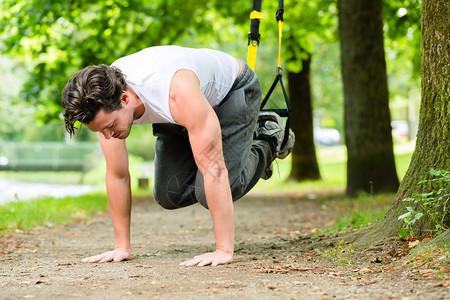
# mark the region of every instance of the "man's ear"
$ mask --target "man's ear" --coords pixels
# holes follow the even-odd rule
[[[130,99],[128,94],[127,91],[123,91],[120,98],[122,104],[124,105],[128,104],[128,103]]]

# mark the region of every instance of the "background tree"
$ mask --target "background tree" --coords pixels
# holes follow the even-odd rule
[[[345,108],[345,136],[348,154],[347,167],[347,194],[353,196],[362,191],[370,193],[395,192],[399,184],[395,167],[388,100],[388,94],[383,36],[382,0],[369,1],[349,0],[339,0],[339,27],[341,42],[341,53]]]
[[[450,171],[450,91],[449,84],[450,72],[448,67],[450,63],[450,29],[448,25],[448,0],[423,0],[422,5],[422,48],[421,62],[422,68],[422,96],[419,126],[416,146],[410,165],[397,193],[396,198],[391,207],[382,220],[366,231],[360,232],[362,238],[360,243],[365,244],[377,242],[388,236],[396,236],[405,223],[397,218],[408,210],[404,207],[412,205],[402,200],[415,194],[433,192],[445,189],[449,191],[449,182],[437,182],[429,181],[434,177],[430,173],[430,169]],[[427,229],[433,229],[434,225],[430,216],[425,214],[420,220],[413,225],[414,232],[418,234],[427,233]],[[438,238],[448,244],[450,231],[448,230]],[[450,201],[447,195],[441,198],[441,214],[443,213],[442,208],[445,201]],[[448,228],[450,225],[450,219],[447,212],[447,217],[444,221]],[[429,180],[423,184],[418,184],[421,180]],[[416,206],[414,209],[421,210]]]
[[[314,130],[313,95],[311,80],[311,62],[314,56],[313,40],[318,37],[327,42],[335,40],[336,24],[335,19],[336,5],[335,1],[298,1],[285,3],[285,17],[286,21],[283,54],[285,58],[290,100],[292,109],[292,122],[291,127],[296,135],[296,139],[292,154],[292,166],[289,179],[295,181],[316,180],[321,178],[320,172],[317,160],[314,138]],[[277,2],[271,1],[272,5]]]
[[[289,178],[296,181],[320,179],[320,173],[317,160],[313,134],[313,112],[311,84],[311,72],[310,67],[313,54],[313,38],[319,38],[326,41],[335,40],[336,24],[335,18],[336,12],[336,1],[285,1],[283,41],[282,46],[282,53],[284,73],[284,79],[287,86],[292,109],[292,115],[291,126],[296,135],[296,140],[292,155],[292,166]],[[271,75],[273,79],[276,73],[278,42],[278,28],[275,18],[275,13],[277,9],[278,1],[262,1],[262,10],[264,17],[261,23],[260,30],[262,36],[255,68],[255,72],[260,78],[266,78]],[[244,22],[249,24],[248,15],[252,9],[250,5],[243,16],[242,10],[236,11],[238,7],[242,7],[242,1],[219,1],[214,5],[224,14],[234,16],[235,20],[240,23]],[[266,107],[283,107],[284,100],[281,89],[277,87]],[[263,92],[268,90],[272,81],[266,82],[260,80],[263,88]],[[246,3],[251,4],[251,0]]]

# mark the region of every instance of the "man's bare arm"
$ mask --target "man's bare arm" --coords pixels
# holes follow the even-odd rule
[[[99,140],[105,157],[107,170],[106,173],[106,183],[110,212],[114,231],[115,243],[114,250],[84,259],[83,262],[88,262],[92,263],[97,262],[120,261],[127,259],[131,256],[130,233],[131,205],[131,197],[130,176],[128,166],[128,155],[126,147],[125,140],[112,138],[106,139],[102,133],[99,133]]]
[[[189,266],[195,265],[199,266],[224,264],[232,261],[234,249],[234,211],[228,175],[223,155],[221,130],[219,121],[214,111],[200,90],[199,81],[194,72],[187,70],[180,70],[174,76],[172,80],[169,104],[172,116],[177,123],[187,129],[191,146],[196,163],[204,178],[204,185],[208,206],[213,219],[216,242],[216,251],[197,256],[190,260],[181,263],[180,265]]]

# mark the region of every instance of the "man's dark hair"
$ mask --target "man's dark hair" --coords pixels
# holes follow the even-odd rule
[[[62,93],[62,106],[64,110],[65,126],[67,132],[72,136],[75,132],[74,123],[77,121],[86,124],[92,121],[95,117],[100,109],[105,109],[103,110],[108,113],[121,109],[121,103],[120,98],[123,91],[127,90],[125,77],[119,69],[102,64],[98,66],[89,66],[77,72],[73,76],[67,83]]]

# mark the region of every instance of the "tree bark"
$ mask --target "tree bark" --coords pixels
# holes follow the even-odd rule
[[[449,82],[450,74],[449,68],[450,62],[450,30],[448,24],[448,0],[422,0],[422,70],[422,97],[416,146],[408,169],[397,193],[395,200],[383,219],[370,228],[359,233],[360,237],[358,244],[363,245],[373,244],[389,236],[398,236],[398,230],[404,226],[404,222],[397,218],[406,211],[406,205],[410,206],[412,202],[405,202],[402,200],[417,193],[424,193],[432,191],[437,191],[442,188],[449,188],[447,182],[439,185],[429,183],[417,184],[422,180],[431,179],[430,169],[441,170],[450,170],[450,90]],[[425,214],[419,221],[415,223],[413,229],[416,234],[426,233],[428,229],[434,229],[431,220]],[[449,230],[447,230],[439,240],[446,239],[448,245]],[[445,225],[450,226],[448,218]]]
[[[399,183],[395,167],[390,119],[387,80],[383,36],[382,0],[365,1],[355,0],[339,0],[339,25],[341,44],[341,54],[344,89],[345,111],[345,138],[348,152],[347,171],[347,195],[355,196],[362,191],[369,193],[396,192]]]
[[[292,153],[292,168],[289,176],[289,180],[299,181],[308,180],[317,180],[321,178],[317,160],[315,146],[313,136],[313,121],[310,73],[311,55],[308,55],[308,58],[302,61],[302,70],[298,73],[288,71],[288,77],[289,93],[291,105],[291,117],[293,121],[290,125],[296,136],[295,144]]]
[[[422,97],[416,146],[408,169],[396,195],[396,199],[384,219],[390,228],[390,232],[395,232],[404,224],[396,219],[405,211],[406,203],[401,200],[417,193],[430,192],[432,189],[436,191],[442,187],[427,183],[417,184],[422,180],[427,180],[431,178],[430,169],[443,170],[450,170],[450,88],[449,83],[450,73],[449,69],[450,61],[450,32],[448,24],[448,0],[423,0],[422,5],[422,81]],[[430,220],[424,217],[416,224],[415,231],[419,233],[431,227]]]

